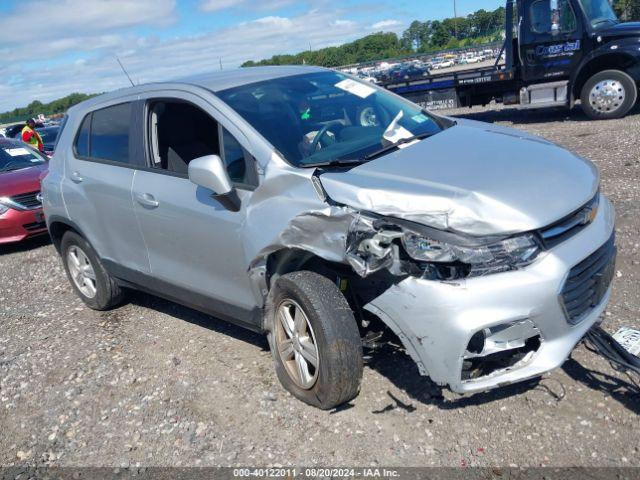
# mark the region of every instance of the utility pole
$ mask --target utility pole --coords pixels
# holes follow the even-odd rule
[[[457,9],[456,0],[453,0],[454,12],[454,25],[455,37],[457,40],[458,35],[457,20]]]
[[[223,69],[222,63],[222,59],[220,56],[219,59],[219,67],[222,72]]]

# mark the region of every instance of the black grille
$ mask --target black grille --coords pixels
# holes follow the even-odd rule
[[[10,197],[12,201],[28,209],[33,209],[37,208],[41,206],[41,201],[37,197],[40,192],[36,190],[35,192],[31,192]]]
[[[615,266],[616,249],[615,244],[615,238],[613,234],[607,242],[587,258],[571,269],[561,293],[562,302],[564,306],[568,322],[572,324],[578,324],[583,316],[600,303],[607,291],[613,277]]]

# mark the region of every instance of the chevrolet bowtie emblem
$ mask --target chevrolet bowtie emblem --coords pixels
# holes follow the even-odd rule
[[[594,221],[597,215],[598,210],[598,206],[594,205],[583,212],[583,217],[582,224],[585,225],[590,223]]]

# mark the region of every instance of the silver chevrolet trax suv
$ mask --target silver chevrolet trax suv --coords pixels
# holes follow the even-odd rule
[[[129,288],[150,292],[267,335],[279,380],[298,399],[327,410],[357,396],[363,369],[363,347],[391,338],[414,360],[420,373],[458,393],[481,391],[537,376],[560,365],[606,308],[615,261],[614,212],[611,204],[599,191],[599,173],[592,163],[547,141],[522,132],[483,123],[439,117],[383,89],[335,71],[311,67],[263,67],[221,72],[172,82],[141,85],[93,98],[70,109],[43,186],[46,222],[74,290],[91,309],[103,310],[118,306]]]

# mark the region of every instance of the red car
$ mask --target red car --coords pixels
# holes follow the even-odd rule
[[[46,159],[43,155],[20,141],[12,139],[0,138],[0,244],[17,242],[29,237],[42,234],[47,232],[46,226],[42,209],[42,198],[40,190],[40,181],[46,174],[48,166]]]

